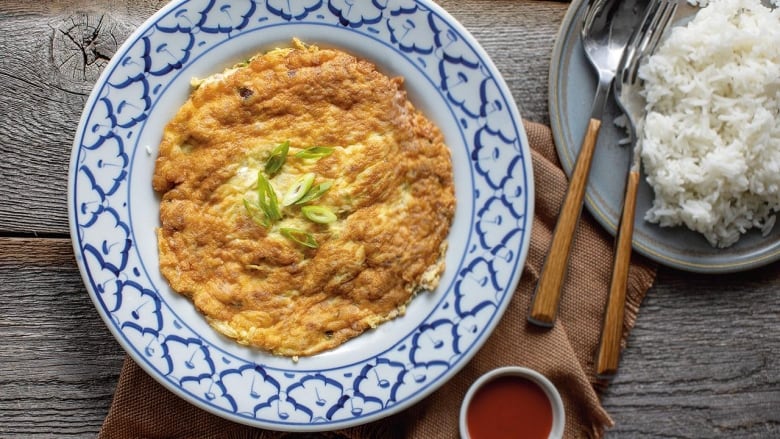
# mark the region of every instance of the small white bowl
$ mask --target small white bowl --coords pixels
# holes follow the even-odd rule
[[[529,380],[539,386],[545,393],[550,403],[552,410],[552,424],[548,439],[560,439],[563,435],[565,423],[565,416],[563,403],[559,393],[554,385],[543,375],[531,369],[523,367],[511,366],[507,366],[492,370],[479,377],[470,387],[462,401],[459,418],[459,428],[462,439],[471,439],[468,429],[467,420],[467,413],[473,397],[479,389],[489,382],[500,377],[509,376],[515,376]]]

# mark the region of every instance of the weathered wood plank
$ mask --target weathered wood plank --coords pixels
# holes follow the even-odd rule
[[[54,2],[30,2],[14,0],[0,2],[0,19],[4,28],[0,38],[4,53],[0,61],[0,122],[0,194],[0,230],[23,234],[44,233],[67,233],[66,184],[71,147],[79,119],[89,93],[102,68],[133,29],[160,6],[163,2],[94,2],[86,1]]]
[[[729,437],[752,438],[780,437],[780,306],[776,297],[780,286],[780,264],[776,263],[762,269],[740,274],[713,276],[698,276],[670,270],[663,271],[644,303],[636,326],[628,340],[628,347],[623,356],[619,374],[604,396],[604,405],[617,424],[610,437],[622,438],[679,437]]]
[[[100,318],[86,292],[75,264],[70,239],[34,239],[0,238],[0,310],[0,424],[0,437],[43,437],[50,434],[59,437],[71,435],[88,437],[98,431],[110,403],[124,354]]]

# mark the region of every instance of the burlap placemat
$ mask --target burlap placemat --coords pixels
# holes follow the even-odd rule
[[[567,280],[556,325],[547,331],[525,323],[531,296],[544,260],[567,185],[567,179],[560,167],[549,128],[543,125],[526,122],[525,126],[532,150],[536,199],[536,210],[529,253],[520,283],[507,311],[493,334],[471,362],[456,376],[426,399],[407,410],[384,420],[351,429],[306,437],[389,438],[458,438],[458,415],[460,403],[468,387],[477,377],[491,369],[507,365],[519,365],[533,368],[546,376],[558,387],[564,402],[566,414],[565,438],[601,437],[612,421],[600,404],[597,388],[603,386],[594,378],[594,357],[598,344],[611,269],[612,239],[585,211],[576,233]],[[111,407],[100,432],[99,438],[261,438],[298,437],[295,435],[261,430],[231,422],[201,410],[170,392],[145,373],[131,359],[126,358]],[[635,256],[630,270],[624,328],[624,340],[634,323],[640,303],[654,280],[655,267],[645,260]]]

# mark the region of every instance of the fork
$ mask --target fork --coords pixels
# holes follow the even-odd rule
[[[619,359],[619,352],[624,316],[626,290],[630,258],[632,250],[632,239],[636,207],[636,199],[640,178],[641,156],[641,141],[645,104],[639,92],[642,83],[637,72],[642,61],[654,52],[664,33],[671,23],[677,8],[677,0],[652,0],[647,7],[641,24],[633,34],[624,53],[614,85],[614,95],[628,120],[627,126],[632,154],[627,178],[622,210],[615,242],[615,252],[609,292],[602,333],[596,363],[596,373],[599,378],[606,379],[613,377],[617,371]]]
[[[634,1],[624,2],[617,0],[591,0],[582,23],[581,40],[586,56],[598,74],[598,85],[592,106],[591,114],[583,141],[574,166],[547,256],[534,293],[528,317],[530,323],[544,327],[553,327],[557,313],[575,230],[581,211],[589,173],[602,120],[604,109],[620,60],[634,28],[635,21],[629,18]]]

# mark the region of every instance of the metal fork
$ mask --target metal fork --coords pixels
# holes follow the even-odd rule
[[[611,281],[600,345],[596,362],[596,375],[603,379],[612,378],[617,371],[619,360],[619,352],[623,323],[628,272],[632,247],[632,239],[635,215],[637,190],[640,180],[642,127],[645,111],[645,103],[639,92],[642,84],[637,72],[642,60],[654,52],[664,33],[671,23],[678,5],[677,0],[652,0],[647,7],[642,23],[636,30],[628,44],[623,56],[614,85],[614,95],[628,120],[628,130],[632,155],[626,185],[621,215],[615,242],[615,251]]]

